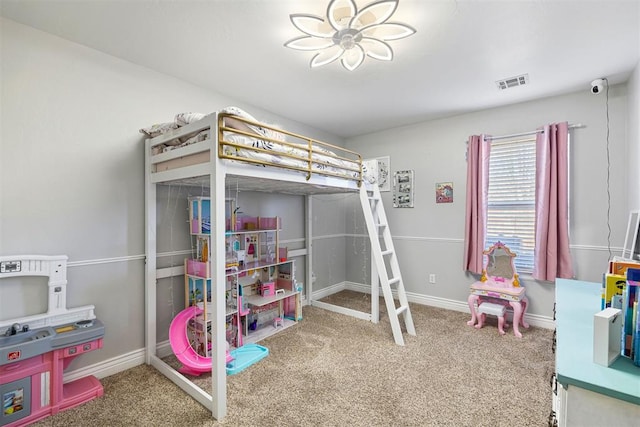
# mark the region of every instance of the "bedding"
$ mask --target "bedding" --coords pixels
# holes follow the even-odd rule
[[[275,125],[266,124],[262,126],[258,120],[240,108],[231,106],[219,111],[230,115],[223,118],[224,129],[220,143],[224,156],[246,160],[260,166],[280,166],[305,171],[309,170],[309,144],[287,141],[286,134],[278,131]],[[351,179],[360,179],[360,161],[345,159],[318,144],[313,144],[311,155],[311,171],[339,176]],[[207,114],[190,112],[176,114],[173,122],[155,124],[146,128],[141,128],[140,132],[150,137],[158,136],[203,119]],[[166,152],[209,139],[211,130],[207,129],[195,134],[185,136],[153,147],[152,155]],[[363,165],[363,179],[370,183],[375,182],[375,176]],[[162,169],[172,167],[173,163],[166,162]],[[252,122],[248,123],[242,119]]]
[[[148,127],[140,129],[140,133],[142,133],[152,138],[158,136],[167,132],[179,128],[175,122],[170,122],[168,123],[164,123],[154,124]]]
[[[192,112],[186,112],[175,115],[173,122],[154,124],[148,127],[138,130],[142,133],[152,138],[172,131],[200,120],[207,116],[207,114]],[[227,127],[249,133],[273,139],[285,140],[284,134],[265,127],[249,124],[231,117],[226,117],[224,124]],[[178,138],[155,147],[153,153],[154,155],[205,140],[210,136],[206,130],[186,138]],[[227,107],[219,111],[222,113],[228,113],[250,121],[259,122],[254,117],[237,107]]]
[[[204,130],[194,135],[189,137],[185,139],[177,139],[174,141],[153,147],[152,154],[154,155],[170,151],[174,149],[184,147],[188,145],[203,141],[209,138],[209,130]]]
[[[261,149],[262,150],[248,149],[224,144],[224,154],[228,156],[244,158],[271,164],[293,167],[305,170],[309,169],[308,162],[301,158],[308,158],[308,153],[305,146],[298,147],[268,141],[249,138],[240,135],[232,134],[225,137],[225,141],[248,147]],[[346,177],[359,179],[359,163],[340,159],[335,157],[331,157],[332,152],[322,149],[325,154],[319,154],[314,151],[320,149],[316,146],[312,155],[312,171],[326,171]],[[284,154],[279,156],[278,152]]]

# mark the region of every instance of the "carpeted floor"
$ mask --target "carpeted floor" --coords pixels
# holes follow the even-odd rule
[[[41,421],[35,426],[213,426],[217,425],[272,426],[546,426],[551,407],[550,377],[554,369],[554,356],[551,350],[552,331],[534,327],[523,331],[523,339],[515,338],[510,328],[506,336],[498,335],[495,319],[489,319],[486,327],[480,330],[466,325],[471,315],[454,311],[413,304],[411,309],[417,334],[414,338],[405,334],[405,347],[395,346],[385,314],[378,325],[313,307],[304,307],[302,322],[259,343],[270,349],[269,356],[241,373],[228,377],[228,414],[221,423],[213,420],[210,413],[151,367],[143,365],[104,379],[105,396]],[[369,295],[344,291],[329,298],[333,303],[368,311],[370,306]],[[210,390],[209,374],[194,379],[204,390]]]

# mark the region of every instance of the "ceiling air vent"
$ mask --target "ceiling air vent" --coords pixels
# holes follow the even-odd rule
[[[529,77],[527,73],[522,75],[513,77],[497,81],[495,82],[500,90],[503,90],[515,87],[524,85],[529,83]]]

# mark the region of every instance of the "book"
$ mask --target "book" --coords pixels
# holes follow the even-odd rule
[[[623,290],[623,303],[622,312],[623,318],[621,338],[621,355],[630,358],[635,361],[637,355],[635,349],[638,340],[636,335],[637,325],[637,315],[638,303],[640,299],[640,273],[640,269],[628,268],[626,277],[627,283]]]
[[[633,307],[632,328],[631,351],[631,357],[635,365],[640,366],[640,324],[638,320],[638,301],[635,301]]]
[[[631,260],[614,260],[609,262],[609,269],[608,273],[618,275],[622,275],[626,277],[626,273],[628,268],[632,268],[639,269],[640,267],[640,262],[635,262]]]
[[[617,295],[622,295],[627,282],[625,275],[619,275],[608,273],[603,276],[603,279],[601,309],[604,310],[604,309],[612,306],[612,298]]]
[[[635,308],[635,330],[633,339],[634,345],[634,349],[633,347],[634,353],[633,362],[636,366],[640,366],[640,317],[637,311],[638,307],[638,303],[636,303]]]

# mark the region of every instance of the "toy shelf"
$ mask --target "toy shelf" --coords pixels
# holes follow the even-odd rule
[[[285,290],[285,292],[280,294],[269,296],[264,297],[259,295],[254,295],[246,296],[245,300],[248,304],[256,306],[262,306],[267,305],[271,303],[280,301],[297,295],[300,292],[294,291]]]
[[[274,327],[268,326],[258,329],[255,331],[250,331],[245,338],[245,344],[257,343],[263,340],[272,335],[297,324],[297,321],[292,320],[287,318],[283,318],[282,325],[275,329]]]
[[[212,311],[211,308],[211,302],[207,302],[206,306],[206,310],[204,310],[204,304],[202,303],[198,303],[197,306],[205,311],[202,313],[206,312],[208,317],[210,316]],[[227,306],[225,315],[228,316],[232,315],[238,312],[237,308],[233,308]],[[197,317],[202,317],[203,315],[202,314]]]
[[[274,262],[262,261],[255,261],[253,262],[245,262],[243,266],[239,268],[235,269],[227,269],[226,276],[230,276],[237,275],[248,272],[252,270],[261,269],[272,267],[276,267],[288,262],[290,261]]]
[[[226,266],[227,270],[232,272],[252,269],[271,264],[277,264],[286,261],[286,248],[279,248],[279,228],[270,228],[268,229],[257,229],[249,231],[227,231],[225,234],[225,248]],[[272,219],[276,224],[280,220],[276,217]]]

